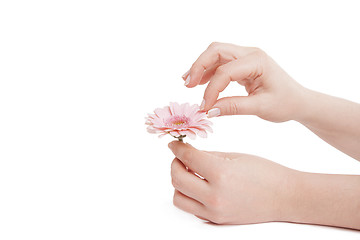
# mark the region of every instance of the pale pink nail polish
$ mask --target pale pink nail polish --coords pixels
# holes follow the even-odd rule
[[[190,82],[190,76],[189,74],[185,81],[184,85],[187,86]]]
[[[187,72],[183,74],[182,78],[184,78],[188,75],[189,75],[190,70],[187,71]]]
[[[220,109],[218,108],[212,108],[214,109],[210,109],[208,112],[208,116],[207,114],[208,118],[216,117],[220,115]]]
[[[200,110],[204,110],[205,104],[205,100],[204,98],[200,106]]]

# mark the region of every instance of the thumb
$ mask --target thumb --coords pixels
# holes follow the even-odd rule
[[[217,100],[216,104],[213,107],[213,108],[208,111],[208,116],[209,118],[218,116],[231,115],[257,115],[259,104],[258,97],[253,95],[251,96],[243,96],[225,97]]]

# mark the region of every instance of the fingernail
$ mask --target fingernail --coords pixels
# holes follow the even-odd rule
[[[200,110],[204,110],[205,104],[205,99],[203,99],[201,105],[200,106]]]
[[[187,71],[187,72],[183,74],[182,78],[184,78],[189,74],[190,70]]]
[[[190,82],[190,76],[189,74],[185,81],[185,84],[183,85],[187,86]]]
[[[210,109],[208,112],[208,116],[207,114],[208,118],[216,117],[220,115],[220,109],[218,108],[212,108],[214,109]]]

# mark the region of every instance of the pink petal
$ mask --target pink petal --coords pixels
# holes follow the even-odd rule
[[[201,137],[206,138],[207,136],[207,135],[206,131],[202,129],[196,128],[191,127],[190,130],[194,132]]]
[[[187,116],[190,118],[193,118],[199,110],[199,105],[195,104],[191,106],[189,110],[189,112]]]
[[[190,107],[189,103],[183,103],[185,104],[181,104],[180,107],[181,115],[189,116],[187,114],[187,112]]]
[[[206,125],[201,126],[206,130],[212,133],[213,133],[213,130],[210,126]]]
[[[169,133],[164,133],[162,134],[161,134],[157,137],[161,138]]]
[[[208,120],[204,119],[201,119],[199,122],[199,123],[208,125],[212,125],[212,122]]]
[[[147,130],[148,132],[153,134],[159,132],[151,126],[149,126],[148,128],[147,126]]]
[[[158,108],[154,110],[155,114],[161,119],[165,119],[171,116],[170,108],[169,107],[165,107],[163,108]]]
[[[177,115],[181,115],[181,108],[179,104],[175,102],[171,102],[169,107],[172,115],[174,116]]]
[[[161,118],[157,117],[153,119],[152,122],[154,125],[154,126],[159,127],[163,127],[164,125],[164,123]]]
[[[180,136],[179,132],[175,131],[171,131],[170,134],[171,136],[178,137]]]
[[[180,132],[181,135],[185,135],[189,137],[190,139],[194,140],[196,138],[196,134],[192,131],[188,129],[189,130],[181,131]]]
[[[190,107],[189,103],[185,103],[184,105],[183,103],[184,107],[183,111],[184,115],[188,116],[188,114],[191,110],[191,105]]]
[[[196,112],[192,118],[193,122],[197,122],[206,117],[206,113],[202,112],[197,112],[197,114]]]
[[[156,117],[156,115],[154,114],[148,114],[148,117],[146,118],[151,118],[152,119]]]
[[[203,138],[207,138],[207,132],[204,130],[198,130],[200,131],[196,134]]]

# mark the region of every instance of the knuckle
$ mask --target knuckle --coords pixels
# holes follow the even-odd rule
[[[209,46],[209,48],[214,49],[218,49],[220,44],[219,42],[212,42]]]
[[[226,206],[224,199],[219,195],[215,195],[215,197],[213,196],[210,200],[209,198],[210,202],[206,205],[209,207],[209,212],[211,213],[211,217],[210,220],[215,223],[218,224],[224,224],[226,221],[226,219],[224,215],[225,211],[225,204]]]
[[[177,171],[178,167],[177,162],[176,161],[178,160],[174,159],[171,164],[171,175],[172,175]]]
[[[175,193],[173,197],[173,205],[177,207],[181,206],[180,205],[180,200],[179,195]]]
[[[216,70],[216,74],[221,75],[226,75],[229,73],[225,70],[224,66],[219,66]]]
[[[230,113],[234,114],[238,114],[239,112],[239,108],[237,102],[233,101],[235,100],[230,100],[228,105],[229,111]]]
[[[171,175],[170,173],[172,180],[176,175],[176,170],[173,168],[171,168]]]
[[[255,56],[256,56],[260,59],[265,59],[267,56],[266,52],[259,48],[256,48],[255,46],[253,54],[255,54]]]
[[[221,208],[222,202],[222,198],[215,194],[210,198],[209,197],[207,204],[211,209],[212,211],[216,212]]]
[[[256,53],[258,53],[261,54],[265,52],[261,49],[257,47],[252,47],[252,50]]]
[[[173,175],[172,178],[171,183],[172,181],[172,184],[175,189],[179,189],[181,186],[181,182],[180,184],[179,178]]]
[[[227,223],[226,222],[226,218],[224,217],[225,216],[219,213],[215,213],[217,214],[213,214],[210,219],[210,221],[216,224],[220,224],[219,225]]]
[[[215,188],[212,192],[211,197],[208,198],[208,200],[207,204],[210,208],[212,210],[216,212],[220,211],[224,208],[225,204],[225,199],[223,193],[222,195],[222,191],[223,187],[221,186],[215,186]]]
[[[216,70],[216,72],[215,72],[217,76],[223,79],[229,79],[229,81],[232,81],[232,79],[230,74],[224,66],[219,66]]]
[[[190,75],[197,71],[201,66],[202,62],[201,64],[201,61],[197,60],[198,61],[195,61],[192,65],[190,69]]]

